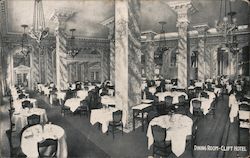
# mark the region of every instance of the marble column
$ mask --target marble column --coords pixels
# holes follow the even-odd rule
[[[123,120],[125,128],[129,131],[132,130],[132,107],[141,103],[141,99],[141,44],[140,40],[141,34],[139,24],[140,5],[139,0],[116,0],[115,3],[115,65],[115,84],[116,104],[117,108],[123,110]]]
[[[178,51],[177,58],[177,70],[178,86],[180,87],[187,88],[188,84],[189,77],[188,73],[189,69],[188,62],[188,57],[187,38],[187,30],[189,23],[188,14],[188,10],[192,8],[192,4],[191,0],[184,0],[176,2],[178,1],[167,2],[167,3],[177,14],[177,23],[176,25],[178,29],[178,33],[179,37],[178,42],[178,48],[177,53]]]
[[[68,75],[67,66],[66,55],[67,51],[66,48],[67,38],[65,32],[66,24],[67,20],[73,16],[74,12],[73,12],[69,10],[56,10],[53,15],[51,19],[52,21],[56,22],[57,26],[56,31],[55,29],[56,43],[56,84],[57,88],[59,91],[66,88],[66,87],[68,83]]]
[[[110,65],[109,63],[109,75],[108,75],[110,80],[111,80],[112,83],[115,83],[115,41],[114,43],[115,37],[115,31],[114,33],[115,26],[114,21],[115,23],[115,17],[112,17],[102,22],[101,24],[107,27],[108,27],[109,31],[108,39],[110,40],[110,46],[109,61]]]
[[[88,62],[84,62],[84,81],[88,81],[89,80],[88,75]]]
[[[207,52],[206,54],[205,47],[205,40],[206,32],[208,29],[209,28],[207,24],[202,24],[193,26],[198,32],[198,79],[201,80],[205,80],[205,78],[208,67],[206,67],[206,63],[208,56],[206,56]]]
[[[144,54],[145,56],[145,72],[146,78],[150,80],[154,79],[155,64],[154,59],[154,54],[157,48],[154,41],[154,37],[156,34],[155,32],[149,31],[147,32],[142,34],[146,36],[146,49]]]

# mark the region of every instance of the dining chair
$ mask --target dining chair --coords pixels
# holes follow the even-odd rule
[[[199,100],[192,100],[193,111],[193,115],[196,116],[201,117],[199,116],[204,116],[203,113],[202,109],[201,108],[201,101]]]
[[[158,111],[153,110],[151,111],[149,111],[147,117],[147,123],[149,124],[151,120],[160,115],[156,112]]]
[[[38,149],[39,157],[48,157],[52,158],[57,157],[58,145],[58,139],[54,139],[48,138],[49,139],[41,140],[43,141],[37,143]]]
[[[28,126],[32,126],[35,125],[40,124],[40,115],[33,114],[27,117]]]
[[[22,93],[20,94],[19,94],[18,98],[21,99],[27,98],[26,97],[26,95]]]
[[[201,92],[200,94],[200,98],[201,97],[209,99],[209,94],[208,96],[207,92]]]
[[[122,136],[123,134],[123,127],[122,118],[122,114],[123,114],[121,110],[119,110],[114,112],[113,111],[112,116],[113,120],[109,122],[109,127],[111,127],[111,131],[113,136],[113,140],[114,138],[115,130],[117,130],[117,127],[121,127],[122,129]],[[107,133],[107,135],[109,131],[108,129]]]
[[[86,115],[88,118],[90,114],[90,110],[88,102],[86,99],[86,98],[80,102],[80,107],[77,108],[78,111],[80,115],[80,118],[82,115]]]
[[[154,126],[151,126],[152,133],[154,141],[153,144],[153,156],[157,155],[159,156],[166,157],[170,155],[171,153],[171,141],[166,141],[167,132],[166,128],[163,128],[157,125],[152,125]]]
[[[14,111],[14,109],[10,109],[8,110],[9,112],[9,117],[10,125],[10,129],[9,129],[12,133],[13,131],[13,127],[16,125],[12,122],[12,118]]]
[[[31,109],[29,108],[33,108],[33,106],[29,100],[26,100],[22,101],[22,107],[23,109],[27,108]]]
[[[65,103],[64,101],[61,106],[61,114],[64,116],[66,116],[67,112],[69,114],[71,114],[70,107],[66,106],[65,106],[64,102]]]
[[[23,158],[27,157],[22,151],[21,146],[19,145],[15,146],[13,143],[13,142],[15,138],[13,137],[15,137],[10,129],[6,131],[6,134],[9,142],[10,156],[10,157],[14,157]]]
[[[186,140],[188,142],[191,144],[191,148],[192,156],[194,156],[194,146],[196,143],[197,134],[198,128],[198,120],[196,120],[195,122],[194,120],[192,127],[192,131],[191,135],[187,135]]]
[[[172,110],[175,110],[175,106],[173,104],[173,97],[171,96],[165,96],[164,100],[165,98],[166,113],[167,111],[167,113]]]

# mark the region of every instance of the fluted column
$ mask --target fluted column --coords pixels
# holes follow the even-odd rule
[[[207,64],[206,65],[207,60],[206,59],[210,57],[207,56],[207,52],[205,50],[205,40],[206,32],[208,29],[208,25],[206,24],[199,24],[201,25],[197,25],[193,27],[198,31],[198,79],[201,80],[205,80],[207,69],[210,68],[206,66]]]
[[[116,0],[115,3],[115,88],[116,106],[123,111],[123,120],[125,127],[125,129],[132,130],[132,107],[140,103],[141,101],[141,45],[140,41],[141,33],[140,29],[139,24],[140,5],[139,0]]]
[[[178,45],[177,64],[177,70],[178,86],[180,87],[187,88],[188,84],[189,77],[188,73],[189,69],[188,63],[187,59],[188,61],[187,38],[187,30],[189,23],[188,14],[188,10],[193,7],[192,6],[191,0],[185,0],[181,1],[174,1],[166,3],[177,13],[177,23],[176,25],[178,29],[179,38],[178,41]]]
[[[57,23],[57,27],[55,31],[56,39],[56,82],[57,88],[59,91],[63,89],[67,86],[68,80],[68,73],[67,68],[66,53],[67,53],[66,46],[67,39],[66,38],[65,31],[64,33],[66,26],[66,22],[69,18],[73,16],[74,12],[73,12],[69,10],[56,10],[53,15],[51,19]]]
[[[108,75],[110,80],[111,80],[112,83],[115,83],[115,41],[114,43],[115,38],[115,34],[114,29],[115,25],[114,23],[115,17],[112,17],[102,22],[101,24],[107,27],[108,27],[109,31],[108,39],[110,40],[110,46],[109,61],[110,65],[109,63],[109,75]]]

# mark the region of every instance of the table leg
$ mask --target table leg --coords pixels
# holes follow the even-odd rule
[[[142,129],[142,133],[144,130],[144,112],[141,111],[142,117],[141,116]]]
[[[133,131],[135,131],[135,113],[134,115],[135,111],[134,109],[133,112]]]

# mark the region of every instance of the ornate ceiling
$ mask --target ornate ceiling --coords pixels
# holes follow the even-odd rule
[[[67,29],[76,28],[76,35],[87,37],[94,37],[107,38],[108,34],[108,29],[104,26],[100,24],[103,21],[114,15],[114,0],[43,0],[43,3],[45,15],[46,25],[49,26],[51,31],[53,31],[55,27],[52,21],[49,20],[54,10],[60,8],[70,8],[77,12],[73,18],[69,21],[67,25]],[[163,2],[168,0],[141,0],[141,25],[142,31],[151,30],[156,32],[160,32],[160,25],[157,23],[160,21],[167,21],[167,32],[173,32],[177,30],[176,26],[176,14]],[[34,0],[8,0],[7,6],[8,8],[8,32],[22,32],[21,24],[25,24],[32,25],[33,9]],[[198,23],[202,23],[207,22],[211,28],[214,24],[214,20],[219,17],[219,12],[220,0],[193,0],[193,4],[197,11],[197,12],[191,15],[190,26],[194,25]],[[236,1],[233,9],[239,12],[237,16],[239,24],[249,24],[249,7],[247,3],[241,0],[234,0]]]

